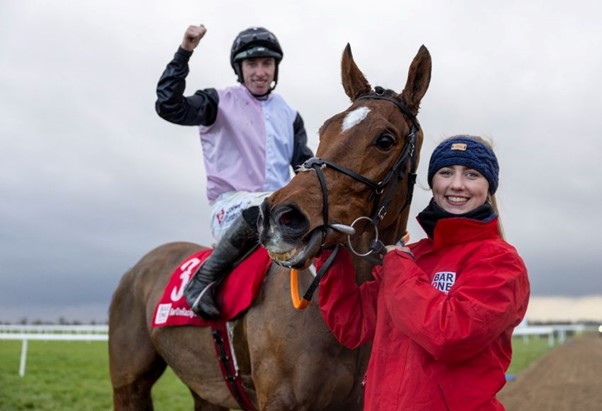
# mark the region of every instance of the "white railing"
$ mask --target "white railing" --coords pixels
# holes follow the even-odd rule
[[[108,341],[108,325],[0,325],[0,340],[22,340],[22,346],[19,370],[19,374],[22,378],[25,374],[28,343],[29,340],[66,341]]]
[[[19,373],[20,376],[24,376],[26,363],[28,340],[64,341],[108,341],[108,325],[0,325],[0,340],[22,340],[22,346]],[[558,340],[558,344],[563,344],[568,333],[574,333],[579,334],[585,331],[587,327],[582,324],[575,324],[573,325],[529,325],[516,327],[512,336],[522,336],[527,343],[530,336],[547,336],[549,346],[553,347]]]
[[[558,344],[562,344],[566,341],[567,333],[581,334],[588,328],[583,324],[575,324],[573,325],[532,325],[520,326],[514,329],[513,336],[522,336],[524,341],[527,342],[529,337],[534,335],[541,336],[548,336],[548,343],[549,347],[553,347],[558,339]]]
[[[108,333],[108,325],[20,325],[16,324],[12,325],[0,325],[0,334],[7,333],[14,333],[18,332],[27,333],[60,333],[79,334],[83,333],[88,334],[104,334]]]

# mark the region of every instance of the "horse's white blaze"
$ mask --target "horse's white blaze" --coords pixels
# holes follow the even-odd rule
[[[370,111],[370,109],[366,107],[359,107],[353,111],[347,114],[347,115],[343,121],[342,126],[342,133],[348,130],[356,125],[366,118],[366,117]]]

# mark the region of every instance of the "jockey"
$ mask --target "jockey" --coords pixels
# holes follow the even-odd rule
[[[307,137],[303,121],[298,112],[290,107],[280,95],[273,92],[278,80],[278,68],[283,56],[281,46],[273,33],[262,27],[252,27],[242,31],[236,37],[231,48],[230,62],[240,84],[223,89],[207,88],[185,97],[184,93],[189,59],[207,31],[204,25],[192,26],[187,29],[180,46],[158,81],[156,111],[162,118],[175,124],[198,126],[207,178],[207,195],[211,208],[211,227],[214,238],[218,241],[212,253],[187,284],[184,294],[193,311],[205,319],[216,319],[220,313],[214,299],[215,289],[238,262],[248,254],[258,243],[256,224],[259,204],[274,191],[288,183],[294,170],[314,155],[307,145]]]

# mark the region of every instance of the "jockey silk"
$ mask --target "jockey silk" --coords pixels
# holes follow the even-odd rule
[[[208,180],[207,193],[210,201],[215,200],[220,193],[235,191],[247,191],[256,192],[275,191],[290,181],[290,165],[294,148],[294,134],[293,125],[297,114],[278,94],[272,93],[264,100],[255,99],[244,86],[238,85],[218,91],[219,97],[218,113],[215,123],[210,126],[199,125],[200,135]],[[239,170],[247,171],[241,174]]]

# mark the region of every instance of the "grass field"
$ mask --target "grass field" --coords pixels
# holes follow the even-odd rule
[[[0,341],[0,410],[5,411],[29,410],[40,411],[97,411],[112,410],[112,395],[108,367],[108,348],[106,342],[81,342],[29,341],[25,377],[18,376],[21,348],[21,341]],[[169,369],[152,390],[156,410],[191,410],[193,402],[187,389]]]
[[[25,377],[19,377],[19,365],[21,349],[21,341],[0,341],[0,410],[5,411],[33,410],[38,411],[103,411],[112,409],[112,398],[108,367],[108,351],[106,342],[75,342],[29,341]],[[192,399],[187,389],[168,368],[152,391],[156,411],[176,411],[192,409]],[[546,339],[531,338],[526,345],[520,337],[513,340],[514,350],[513,362],[508,372],[514,373],[525,367],[549,350]]]
[[[525,368],[538,358],[550,350],[547,336],[542,337],[531,337],[526,343],[521,336],[513,338],[513,353],[512,362],[507,373],[513,374]]]

